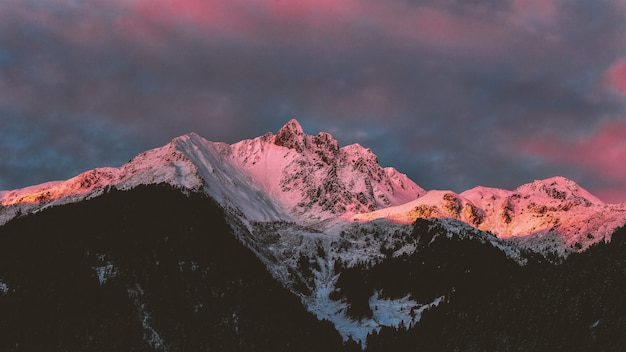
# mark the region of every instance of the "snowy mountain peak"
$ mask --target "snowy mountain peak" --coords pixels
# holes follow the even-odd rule
[[[279,130],[274,140],[274,144],[278,146],[282,146],[291,149],[293,149],[300,153],[303,152],[306,147],[306,140],[304,132],[301,126],[297,120],[292,119]]]
[[[180,141],[195,140],[204,139],[196,133],[194,132],[189,132],[189,133],[182,135],[176,137],[172,139],[171,144],[176,144],[176,142]]]
[[[306,135],[296,120],[291,120],[274,135],[270,133],[258,138],[243,141],[232,145],[232,155],[251,176],[285,209],[294,216],[301,219],[318,220],[348,213],[360,213],[404,203],[420,196],[425,192],[406,176],[391,168],[384,169],[378,163],[378,159],[371,151],[356,144],[340,148],[338,142],[329,133],[320,132],[316,135]]]
[[[165,146],[141,153],[121,167],[91,170],[66,181],[54,182],[0,194],[0,204],[6,208],[0,213],[2,223],[18,214],[32,212],[45,207],[79,201],[101,194],[110,188],[129,189],[142,184],[166,183],[179,188],[205,192],[222,204],[241,212],[247,219],[255,221],[289,220],[317,221],[349,213],[361,213],[401,204],[419,197],[425,192],[405,175],[392,168],[381,168],[375,154],[357,144],[340,148],[338,142],[329,133],[321,132],[316,135],[306,135],[297,120],[291,120],[280,129],[276,135],[271,133],[230,145],[206,140],[195,133],[189,133],[175,138]]]
[[[577,205],[582,205],[586,207],[589,207],[593,205],[604,205],[605,203],[571,180],[561,176],[554,177],[542,180],[537,180],[519,187],[513,192],[517,194],[548,197],[550,199],[564,201],[570,201]]]
[[[163,147],[143,152],[119,168],[100,168],[88,171],[66,181],[50,182],[17,190],[0,192],[0,225],[18,215],[34,212],[47,207],[93,198],[112,188],[126,190],[140,185],[165,183],[181,189],[204,192],[248,221],[268,221],[283,220],[307,224],[339,218],[363,221],[384,218],[403,223],[411,223],[417,218],[453,218],[467,223],[481,230],[489,231],[502,238],[520,238],[529,243],[538,239],[548,247],[555,243],[565,248],[583,248],[610,235],[614,228],[626,223],[626,205],[607,205],[571,180],[561,177],[533,181],[512,191],[485,187],[477,187],[459,194],[449,191],[431,191],[427,193],[405,175],[390,167],[382,168],[376,155],[369,149],[357,144],[340,147],[338,141],[326,132],[308,136],[296,120],[291,120],[275,134],[269,132],[262,136],[232,144],[207,141],[195,133],[179,136]]]
[[[616,227],[624,225],[626,221],[626,207],[622,205],[607,205],[571,180],[559,176],[543,180],[537,180],[519,187],[512,191],[502,189],[485,187],[476,187],[458,195],[449,191],[430,191],[425,195],[411,202],[396,207],[392,207],[369,213],[355,215],[350,218],[359,221],[368,221],[379,218],[386,218],[395,222],[411,223],[418,218],[451,218],[463,221],[478,229],[491,232],[501,238],[506,238],[519,243],[525,247],[545,253],[552,252],[563,254],[588,248],[593,243],[608,239]]]
[[[274,137],[274,144],[283,147],[294,150],[299,153],[309,152],[318,156],[324,163],[328,165],[332,164],[339,153],[339,148],[338,141],[334,139],[332,135],[326,132],[320,132],[315,136],[305,134],[301,126],[296,119],[292,119],[280,129]]]

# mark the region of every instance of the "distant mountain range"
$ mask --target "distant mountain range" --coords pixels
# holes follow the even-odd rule
[[[0,246],[4,251],[0,266],[0,308],[14,309],[0,320],[0,328],[8,327],[0,342],[1,350],[31,350],[48,346],[52,350],[129,350],[267,350],[337,349],[401,350],[412,345],[431,346],[424,332],[440,324],[457,327],[459,345],[449,341],[444,349],[535,350],[544,343],[562,350],[569,344],[540,334],[526,345],[519,345],[526,336],[498,329],[493,340],[476,340],[474,328],[463,321],[470,316],[476,319],[475,325],[493,329],[493,322],[479,323],[478,306],[488,315],[508,314],[503,294],[508,293],[520,304],[531,305],[518,296],[524,292],[549,295],[536,279],[554,277],[554,287],[572,285],[568,270],[586,260],[610,271],[589,279],[584,268],[579,274],[586,277],[596,299],[574,292],[573,300],[590,300],[589,308],[567,307],[591,312],[594,320],[581,322],[577,346],[610,348],[623,339],[603,337],[614,329],[605,324],[625,322],[625,314],[607,313],[606,303],[624,308],[623,296],[608,292],[624,285],[622,238],[610,240],[626,221],[626,204],[606,204],[572,181],[562,177],[533,181],[512,191],[479,186],[459,194],[440,190],[425,191],[405,175],[390,167],[381,167],[374,152],[357,144],[340,147],[331,134],[306,135],[296,120],[291,120],[277,132],[232,144],[210,142],[193,133],[179,137],[162,147],[144,152],[119,168],[97,168],[65,181],[56,181],[0,193]],[[81,315],[73,310],[89,302],[69,299],[74,283],[98,306]],[[270,306],[276,317],[262,318],[257,308],[241,301],[258,289],[254,304]],[[41,346],[28,341],[47,328],[46,339],[64,339]],[[43,324],[30,326],[29,319],[37,319],[36,305],[49,314]],[[293,331],[280,319],[295,319],[308,328]],[[284,307],[272,305],[274,293],[292,302]],[[440,328],[435,336],[454,340],[454,331]],[[56,297],[63,302],[54,318],[54,302],[38,296]],[[122,336],[116,325],[130,329],[122,341],[109,341]],[[252,273],[235,263],[239,257],[245,258]],[[61,272],[41,276],[34,267]],[[170,317],[171,310],[184,310],[185,317]],[[593,286],[594,279],[608,282],[603,289]],[[23,317],[15,307],[34,310]],[[324,338],[328,344],[302,342]],[[90,322],[82,331],[76,321]],[[601,262],[608,258],[622,258],[615,263]],[[561,298],[566,301],[572,295],[565,290]],[[111,304],[114,314],[101,311]],[[214,270],[235,265],[236,270]],[[226,246],[222,255],[214,246]],[[532,319],[543,317],[539,309]],[[523,323],[511,317],[512,325]]]

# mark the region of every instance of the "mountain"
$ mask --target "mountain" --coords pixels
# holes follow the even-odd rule
[[[611,242],[601,242],[580,253],[574,253],[558,265],[534,263],[520,268],[506,267],[497,257],[489,256],[481,263],[480,257],[464,258],[468,265],[458,275],[468,275],[467,286],[462,285],[463,279],[455,281],[461,283],[445,305],[424,312],[420,321],[411,328],[406,330],[386,326],[368,338],[367,351],[544,351],[621,351],[626,344],[626,336],[621,332],[626,320],[626,300],[622,297],[626,286],[626,228],[622,227],[613,234]],[[467,251],[467,245],[462,243],[453,246],[438,243],[435,254],[455,253],[459,255]],[[419,250],[414,258],[407,258],[405,266],[420,268],[422,261],[429,263],[426,252],[419,257]],[[448,256],[447,261],[434,262],[436,265],[453,267],[457,262]],[[471,277],[477,268],[482,276]],[[474,248],[483,251],[487,249]]]
[[[513,191],[484,187],[477,187],[458,194],[451,191],[430,191],[420,198],[402,205],[367,213],[357,214],[349,218],[356,221],[369,221],[380,218],[386,218],[396,222],[411,223],[418,218],[452,218],[465,222],[478,229],[490,232],[500,238],[509,240],[524,248],[541,253],[552,253],[561,257],[573,252],[583,250],[600,241],[608,241],[615,228],[624,225],[626,218],[626,204],[606,204],[572,181],[563,177],[554,177],[543,180],[537,180],[519,187]]]
[[[418,186],[405,175],[390,167],[382,168],[378,163],[378,159],[370,150],[354,144],[339,148],[338,143],[330,134],[322,132],[315,136],[305,135],[297,120],[290,120],[276,135],[268,134],[260,138],[235,143],[231,148],[232,158],[279,204],[297,219],[318,220],[345,214],[359,213],[405,203],[424,194],[424,190]]]
[[[219,258],[205,268],[233,266],[233,258],[245,257],[249,266],[263,269],[269,279],[302,304],[308,313],[289,319],[308,320],[306,314],[331,322],[343,341],[331,348],[365,347],[369,337],[400,327],[419,326],[423,317],[432,315],[462,301],[467,307],[482,306],[484,297],[499,295],[519,280],[538,275],[558,262],[567,263],[594,246],[610,241],[614,231],[626,222],[626,204],[605,204],[570,180],[560,177],[535,181],[512,191],[479,187],[460,193],[436,190],[427,192],[397,170],[380,166],[374,152],[356,144],[341,147],[329,133],[307,135],[296,120],[290,120],[280,131],[232,144],[208,141],[193,133],[178,137],[164,146],[140,154],[119,168],[97,168],[65,181],[57,181],[0,193],[0,241],[8,241],[7,259],[0,264],[0,304],[37,302],[37,292],[51,292],[51,297],[67,293],[58,287],[71,284],[61,275],[48,280],[29,268],[45,265],[65,256],[65,246],[76,243],[65,266],[50,270],[67,270],[84,282],[89,291],[100,298],[108,284],[118,288],[112,293],[137,320],[127,326],[145,337],[142,341],[127,341],[126,347],[154,346],[152,337],[161,335],[163,350],[182,350],[186,335],[197,340],[195,329],[205,325],[220,329],[232,341],[252,333],[251,346],[268,346],[280,350],[296,342],[279,338],[274,346],[258,337],[257,327],[242,333],[237,322],[218,314],[212,320],[202,313],[183,326],[141,324],[149,314],[157,322],[167,318],[166,312],[158,316],[159,305],[184,310],[179,301],[186,298],[171,287],[171,291],[152,290],[173,280],[199,295],[211,293],[211,306],[231,295],[238,297],[227,306],[236,312],[244,304],[240,301],[257,289],[269,295],[279,289],[264,281],[261,288],[243,284],[252,278],[243,272],[225,272],[224,285],[211,289],[212,275],[193,278],[170,273],[173,267],[160,267],[159,252],[168,251],[168,242],[191,231],[198,239],[182,243],[166,260],[197,272],[199,260],[186,258],[185,246],[220,248],[221,242],[204,242],[203,236],[215,236],[210,223],[220,223],[220,233],[241,245],[224,257],[208,250],[201,255]],[[146,255],[141,263],[127,262],[132,253],[123,249],[125,239]],[[32,243],[42,243],[29,257],[23,270],[13,263],[29,253]],[[321,333],[306,338],[335,338],[322,325],[310,328]],[[119,323],[115,317],[98,316],[111,328]],[[255,304],[268,304],[280,317],[288,313],[269,303],[257,300]],[[247,319],[264,323],[252,306]],[[97,340],[110,335],[92,336],[91,330],[83,333]],[[27,280],[34,275],[45,287]],[[246,289],[232,287],[228,282],[241,283]],[[203,341],[214,350],[229,350]],[[72,263],[83,271],[73,274]],[[149,275],[152,281],[144,281],[141,275]],[[188,203],[184,199],[203,199]],[[272,322],[280,331],[283,325]]]
[[[34,212],[46,207],[75,202],[98,196],[110,188],[125,190],[144,184],[168,184],[186,190],[205,192],[223,205],[242,213],[246,221],[288,221],[308,225],[342,219],[353,221],[368,221],[381,218],[408,224],[419,218],[450,218],[457,219],[502,238],[511,240],[526,248],[541,252],[552,252],[561,256],[587,248],[593,243],[609,239],[612,232],[626,221],[626,204],[606,204],[572,181],[559,176],[523,185],[512,191],[485,187],[478,187],[459,193],[435,190],[427,192],[397,170],[380,166],[375,153],[357,144],[340,147],[330,134],[321,131],[317,136],[306,135],[296,120],[291,120],[277,132],[230,145],[208,141],[193,133],[176,138],[163,147],[142,153],[120,168],[97,168],[65,181],[51,182],[18,190],[0,192],[0,225],[18,215]]]
[[[345,350],[342,339],[330,323],[319,321],[301,305],[300,300],[273,278],[255,255],[234,236],[221,207],[206,195],[199,193],[182,194],[178,189],[162,185],[141,185],[127,191],[112,190],[98,197],[81,202],[56,207],[14,220],[0,228],[0,350],[5,351],[333,351]]]
[[[44,207],[74,202],[100,195],[108,187],[124,190],[143,184],[165,183],[188,190],[202,190],[220,202],[241,209],[248,219],[259,221],[272,220],[297,220],[317,221],[340,215],[363,212],[401,204],[423,195],[425,191],[404,175],[392,168],[382,168],[372,151],[356,144],[339,148],[337,142],[330,134],[322,132],[315,136],[305,135],[297,120],[290,120],[276,135],[269,133],[263,136],[231,145],[208,141],[193,133],[176,138],[165,146],[142,153],[120,168],[101,168],[86,172],[66,181],[47,183],[18,190],[0,192],[0,203],[3,207],[0,219],[4,222],[19,213],[28,213]]]

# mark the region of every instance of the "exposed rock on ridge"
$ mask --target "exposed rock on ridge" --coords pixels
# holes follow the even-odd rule
[[[314,136],[306,135],[297,120],[290,120],[275,136],[270,133],[262,137],[237,143],[232,146],[238,159],[243,163],[245,168],[258,175],[261,171],[264,175],[259,177],[272,194],[279,194],[283,204],[290,213],[299,218],[318,219],[350,213],[362,213],[394,205],[398,205],[416,198],[426,192],[405,176],[392,168],[382,168],[378,163],[378,159],[370,150],[355,144],[339,148],[338,142],[329,133],[321,132]],[[269,168],[281,171],[268,178],[266,173]]]

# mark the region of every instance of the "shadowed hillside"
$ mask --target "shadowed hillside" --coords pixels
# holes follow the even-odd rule
[[[319,321],[305,310],[300,301],[273,279],[259,260],[231,234],[220,208],[206,196],[192,194],[188,196],[167,186],[141,186],[129,192],[113,191],[93,200],[49,209],[34,215],[19,218],[0,228],[0,351],[209,351],[324,351],[342,349],[341,339],[330,323]]]

